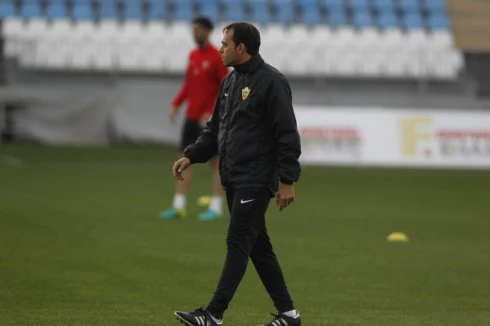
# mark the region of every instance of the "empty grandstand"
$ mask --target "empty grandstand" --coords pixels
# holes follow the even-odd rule
[[[193,45],[188,33],[188,21],[198,14],[205,14],[222,26],[230,21],[243,20],[255,22],[261,29],[263,40],[262,55],[279,69],[291,76],[342,77],[454,80],[461,74],[463,67],[462,53],[454,46],[445,0],[144,0],[67,0],[0,0],[0,17],[3,21],[3,33],[6,39],[5,54],[25,68],[63,70],[175,73],[183,73],[187,59],[180,54]],[[216,32],[216,44],[221,36]]]

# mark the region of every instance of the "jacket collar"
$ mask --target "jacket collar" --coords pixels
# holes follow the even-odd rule
[[[242,73],[252,73],[259,69],[264,63],[264,61],[260,54],[257,54],[250,58],[247,62],[234,66],[234,68],[237,72]]]

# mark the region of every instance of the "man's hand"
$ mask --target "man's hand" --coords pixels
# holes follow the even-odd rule
[[[169,117],[172,123],[174,123],[175,122],[178,111],[178,107],[172,106],[171,107],[169,111]]]
[[[289,206],[294,200],[294,189],[293,185],[286,185],[288,184],[279,183],[279,187],[277,192],[276,195],[276,203],[279,208],[280,211],[285,208]]]
[[[172,171],[175,178],[180,181],[183,181],[184,179],[182,175],[182,173],[191,163],[190,159],[186,157],[182,157],[174,163]]]

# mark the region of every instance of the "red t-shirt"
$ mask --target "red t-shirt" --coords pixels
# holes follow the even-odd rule
[[[214,106],[221,82],[228,72],[228,69],[223,65],[221,57],[217,49],[210,44],[202,48],[195,49],[190,53],[188,66],[185,77],[185,80],[181,88],[171,104],[177,108],[187,99],[188,105],[186,114],[188,119],[198,120],[207,114],[212,114]]]

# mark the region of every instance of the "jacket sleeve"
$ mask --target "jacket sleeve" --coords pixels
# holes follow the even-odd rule
[[[206,125],[198,138],[196,142],[186,147],[184,151],[184,156],[188,157],[192,163],[205,163],[215,155],[218,153],[218,146],[217,141],[219,128],[220,118],[219,102],[219,98],[215,101],[215,106],[211,117],[206,124]],[[221,87],[220,90],[221,93]]]
[[[292,104],[292,97],[290,87],[286,79],[284,77],[273,79],[267,90],[268,110],[269,116],[276,143],[278,156],[279,176],[280,181],[285,184],[291,184],[298,181],[301,173],[301,167],[299,162],[299,158],[301,154],[301,146],[299,133],[297,127],[297,123]]]

